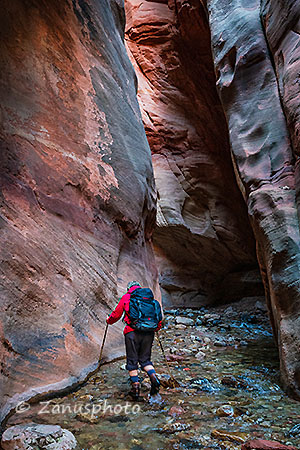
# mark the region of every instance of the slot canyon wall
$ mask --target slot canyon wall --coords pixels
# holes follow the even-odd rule
[[[47,392],[61,390],[77,383],[96,367],[106,316],[114,306],[129,279],[137,278],[154,289],[159,297],[157,267],[165,305],[197,306],[214,302],[266,295],[275,338],[279,345],[282,373],[286,388],[292,395],[300,397],[299,197],[298,116],[298,5],[284,0],[280,8],[275,1],[213,0],[176,0],[145,1],[126,0],[126,39],[128,53],[138,75],[141,116],[136,97],[136,77],[124,45],[125,18],[123,0],[55,0],[50,4],[44,0],[5,0],[0,24],[1,46],[1,170],[0,174],[1,190],[1,323],[0,421],[20,401]],[[106,358],[123,354],[122,324],[109,329]],[[150,150],[145,132],[150,144],[158,194],[157,221],[155,232],[156,196]]]
[[[1,350],[0,397],[1,421],[18,402],[43,393],[60,390],[77,383],[96,367],[107,314],[111,311],[129,279],[137,279],[157,290],[157,276],[151,241],[155,221],[156,201],[151,157],[136,97],[136,78],[123,43],[125,16],[122,2],[117,0],[86,1],[6,0],[2,5],[0,29],[1,44],[1,173],[1,236],[1,307],[0,340]],[[109,358],[124,354],[122,328],[120,324],[110,328],[104,356]]]
[[[300,399],[300,318],[299,155],[299,29],[300,5],[297,1],[253,0],[224,0],[164,0],[148,1],[126,0],[127,23],[126,38],[130,56],[139,77],[139,99],[146,131],[153,156],[153,163],[158,192],[158,226],[154,235],[156,255],[165,305],[174,302],[183,305],[204,304],[212,301],[260,294],[259,278],[256,270],[255,245],[275,339],[279,347],[282,377],[287,391]],[[216,96],[215,85],[222,105]],[[255,238],[249,228],[249,219]]]
[[[281,2],[252,0],[246,3],[241,0],[235,0],[229,4],[220,0],[208,0],[208,6],[212,43],[218,90],[228,122],[232,152],[237,169],[239,182],[242,186],[257,244],[257,251],[266,290],[266,295],[275,337],[279,347],[282,375],[287,390],[300,399],[300,256],[299,211],[298,140],[299,78],[299,35],[297,31],[300,9],[295,2],[285,1]]]
[[[264,295],[255,252],[255,240],[250,226],[245,203],[237,185],[230,155],[227,124],[216,89],[210,42],[210,34],[205,10],[200,1],[188,2],[177,1],[157,2],[126,0],[126,40],[130,57],[134,65],[139,81],[138,95],[148,140],[151,148],[158,195],[157,229],[153,235],[164,305],[195,306],[210,304],[215,301],[228,301],[247,297]]]

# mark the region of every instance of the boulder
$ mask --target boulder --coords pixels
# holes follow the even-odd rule
[[[21,425],[16,425],[7,429],[2,436],[1,445],[3,450],[34,450],[37,448],[45,450],[70,450],[75,448],[77,444],[75,437],[71,432],[56,425],[48,425],[32,423]]]
[[[199,351],[195,354],[195,358],[201,361],[206,357],[206,354],[204,352],[200,351]]]
[[[185,412],[184,408],[175,405],[173,406],[169,409],[168,415],[175,416],[179,416],[185,413]]]
[[[216,410],[216,414],[220,417],[230,417],[234,415],[234,410],[231,405],[222,405]]]
[[[224,430],[213,430],[211,433],[211,437],[218,439],[218,440],[231,442],[238,443],[244,443],[247,439],[247,434],[242,432],[231,432]]]
[[[256,439],[258,440],[252,440],[247,442],[242,445],[241,450],[297,450],[296,447],[290,446],[285,445],[275,441],[271,441],[260,439]]]
[[[190,318],[182,316],[177,316],[176,319],[176,324],[181,324],[190,326],[194,325],[194,320]]]

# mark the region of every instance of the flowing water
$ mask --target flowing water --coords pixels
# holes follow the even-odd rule
[[[248,439],[262,438],[300,447],[300,426],[295,428],[300,422],[300,403],[286,396],[281,387],[277,349],[274,345],[269,324],[264,313],[257,312],[253,315],[230,308],[211,311],[203,308],[199,311],[172,311],[167,316],[166,327],[161,334],[173,375],[180,384],[178,388],[161,388],[160,394],[149,401],[148,396],[149,384],[146,376],[141,372],[143,402],[135,403],[129,402],[126,394],[130,386],[127,373],[124,369],[124,359],[102,366],[98,374],[78,390],[64,397],[33,406],[29,411],[17,414],[10,418],[7,426],[31,421],[42,423],[58,424],[72,431],[78,442],[77,450],[117,449],[122,450],[163,449],[240,449],[242,442]],[[166,366],[156,342],[153,348],[152,358],[158,373],[164,381],[168,379]],[[195,326],[175,325],[179,315],[194,320]]]

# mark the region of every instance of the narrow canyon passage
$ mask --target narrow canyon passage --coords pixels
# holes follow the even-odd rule
[[[164,305],[195,306],[265,295],[275,338],[280,350],[281,371],[286,388],[290,394],[299,398],[300,350],[300,244],[298,202],[298,147],[294,137],[299,105],[299,91],[294,88],[296,81],[295,71],[299,63],[299,35],[293,31],[300,16],[300,9],[296,1],[290,9],[286,3],[282,12],[275,2],[252,2],[192,1],[171,0],[162,2],[127,0],[125,38],[139,81],[138,96],[146,132],[152,152],[155,179],[158,191],[157,227],[153,236]],[[289,18],[283,26],[281,13]],[[284,50],[289,58],[284,64]]]
[[[293,450],[300,446],[300,256],[299,95],[300,1],[266,0],[61,0],[4,0],[0,23],[0,97],[1,101],[0,148],[0,288],[0,416],[3,450],[17,449],[26,433],[9,427],[35,422],[37,429],[31,429],[25,448],[93,450],[102,449],[174,449],[197,448],[221,450]],[[123,359],[125,352],[121,321],[109,327],[103,353],[106,364],[89,381],[85,381],[97,368],[106,319],[132,279],[151,289],[166,313],[161,335],[171,369],[180,385],[172,390],[168,384],[168,371],[156,343],[152,353],[163,386],[157,399],[148,399],[149,383],[139,371],[144,400],[134,414],[123,411],[129,385]],[[119,413],[91,414],[91,408],[106,401],[121,408]],[[41,399],[51,398],[56,412],[39,413]],[[85,401],[89,411],[74,410]],[[58,407],[65,403],[71,406],[64,414]],[[270,444],[252,444],[262,438]]]

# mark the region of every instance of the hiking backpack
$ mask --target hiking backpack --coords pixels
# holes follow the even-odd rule
[[[157,328],[158,324],[162,319],[161,307],[158,301],[154,298],[152,290],[148,288],[137,288],[130,294],[129,311],[130,326],[135,329],[142,331],[153,331]]]

